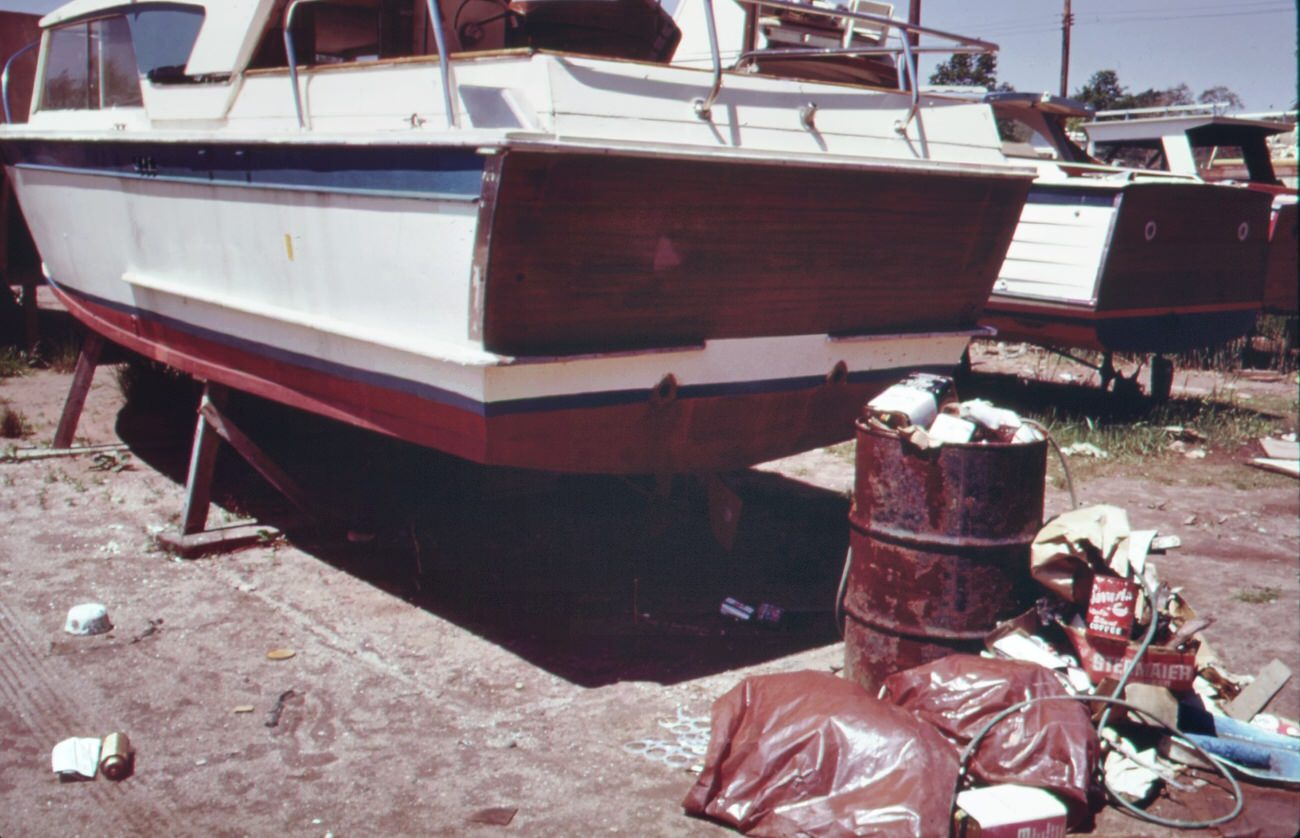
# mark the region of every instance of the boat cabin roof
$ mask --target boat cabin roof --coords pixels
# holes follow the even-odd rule
[[[1239,155],[1249,180],[1257,183],[1278,184],[1271,162],[1267,142],[1269,137],[1294,130],[1294,126],[1285,122],[1223,115],[1214,108],[1182,107],[1162,112],[1158,109],[1098,112],[1096,119],[1081,126],[1089,138],[1089,151],[1098,157],[1142,155],[1144,149],[1150,152],[1142,166],[1207,177],[1214,175],[1208,167],[1223,149]]]
[[[990,92],[985,97],[985,101],[999,109],[1031,109],[1058,116],[1084,118],[1092,117],[1096,111],[1093,107],[1081,101],[1045,93],[1038,94],[1021,92]]]
[[[1229,116],[1218,114],[1200,114],[1157,116],[1134,116],[1127,119],[1125,111],[1101,111],[1096,114],[1096,119],[1084,124],[1083,128],[1094,142],[1145,140],[1177,135],[1187,135],[1195,145],[1217,145],[1238,144],[1241,140],[1256,137],[1260,139],[1293,130],[1293,126],[1282,122]]]

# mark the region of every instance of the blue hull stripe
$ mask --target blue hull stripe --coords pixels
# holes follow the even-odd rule
[[[226,145],[207,143],[154,143],[94,141],[13,141],[0,144],[5,163],[19,167],[148,180],[328,192],[372,194],[444,199],[475,200],[481,196],[484,157],[472,150],[456,148],[363,145]]]
[[[343,365],[216,331],[70,289],[54,283],[62,292],[94,304],[146,320],[251,354],[263,356],[280,363],[314,370],[339,379],[360,382],[376,387],[401,392],[487,418],[510,415],[597,408],[646,402],[650,397],[653,387],[623,390],[559,395],[485,403],[438,387],[365,369]],[[789,378],[681,386],[677,392],[678,399],[748,396],[810,389],[826,382],[824,374]],[[850,372],[848,382],[858,384],[897,379],[906,372],[921,371],[945,374],[951,372],[955,365],[935,365]]]

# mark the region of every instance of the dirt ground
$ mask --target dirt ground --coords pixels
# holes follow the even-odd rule
[[[648,481],[573,477],[484,469],[268,406],[236,399],[230,411],[319,500],[322,523],[305,523],[227,450],[221,454],[211,528],[251,518],[288,534],[239,552],[189,561],[157,548],[155,535],[178,527],[193,408],[123,401],[118,366],[100,367],[80,425],[79,444],[125,443],[121,453],[0,464],[0,835],[589,835],[712,835],[727,830],[683,815],[679,804],[694,781],[687,748],[698,741],[712,701],[751,673],[838,668],[844,660],[831,608],[847,541],[852,462],[846,447],[811,452],[728,477],[745,504],[732,550],[722,550],[710,533],[704,494],[696,482],[678,478],[666,499]],[[1184,546],[1161,561],[1161,577],[1182,586],[1199,613],[1217,619],[1204,635],[1232,671],[1251,675],[1276,657],[1300,674],[1300,497],[1295,480],[1247,468],[1245,450],[1193,462],[1177,456],[1077,480],[1080,501],[1125,506],[1134,526],[1180,535]],[[136,750],[135,774],[124,781],[61,782],[50,772],[50,750],[61,738],[126,731]],[[33,432],[20,446],[48,443],[71,376],[45,371],[0,381],[0,399],[25,416]],[[1294,795],[1252,790],[1245,817],[1227,834],[1294,835],[1300,816]],[[115,628],[101,637],[73,637],[62,630],[68,607],[88,600],[106,604]],[[724,596],[786,609],[777,629],[729,621],[717,612]],[[1202,817],[1228,804],[1211,789],[1155,805],[1167,817]],[[975,379],[1029,381],[1025,361],[980,351]],[[1240,392],[1295,403],[1295,374],[1234,381]],[[1107,810],[1095,826],[1097,835],[1152,835],[1161,830]],[[1300,689],[1293,678],[1268,709],[1300,718]],[[1225,384],[1179,373],[1174,395]],[[1066,510],[1067,494],[1051,485],[1047,515]],[[1294,406],[1277,430],[1294,430]]]

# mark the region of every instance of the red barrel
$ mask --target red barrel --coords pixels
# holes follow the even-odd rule
[[[859,421],[856,432],[857,449],[854,499],[850,514],[852,555],[844,598],[846,675],[873,692],[887,675],[957,652],[979,652],[984,635],[999,621],[1023,612],[1035,600],[1036,588],[1029,571],[1029,550],[1042,522],[1047,443],[1042,441],[1018,444],[946,444],[939,449],[919,450],[894,433]]]

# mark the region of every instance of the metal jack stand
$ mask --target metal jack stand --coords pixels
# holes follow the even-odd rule
[[[185,558],[233,550],[279,536],[279,531],[266,525],[254,523],[208,530],[206,526],[211,500],[211,486],[219,443],[224,440],[265,479],[288,499],[303,515],[309,515],[313,505],[308,494],[222,412],[229,394],[224,386],[206,382],[199,409],[187,480],[182,532],[179,536],[166,534],[157,537],[161,545]]]

